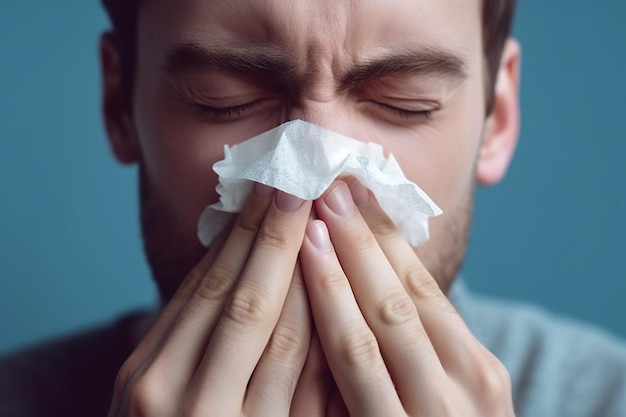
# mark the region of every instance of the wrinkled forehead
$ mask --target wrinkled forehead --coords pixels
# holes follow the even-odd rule
[[[329,65],[342,65],[339,61],[355,59],[382,49],[405,49],[420,46],[439,47],[459,54],[480,53],[481,31],[481,0],[284,0],[151,0],[142,5],[139,15],[139,37],[145,41],[143,45],[155,48],[167,48],[179,43],[246,44],[269,44],[279,46],[305,62],[314,57],[327,60]]]

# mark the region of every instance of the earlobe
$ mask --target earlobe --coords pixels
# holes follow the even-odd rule
[[[476,170],[476,178],[478,183],[484,185],[492,185],[502,180],[506,173],[515,150],[518,138],[520,121],[519,104],[519,88],[521,57],[521,49],[517,41],[513,39],[507,39],[503,52],[496,83],[493,110],[486,121],[484,135],[479,151]]]
[[[130,112],[124,102],[124,94],[122,82],[122,71],[120,55],[112,34],[108,33],[102,35],[99,46],[102,83],[102,110],[109,143],[116,158],[120,163],[129,164],[137,162],[139,158],[138,146]]]

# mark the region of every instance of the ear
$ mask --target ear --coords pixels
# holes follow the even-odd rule
[[[116,158],[120,163],[129,164],[136,162],[139,158],[138,144],[129,109],[125,106],[122,82],[122,70],[119,50],[111,33],[106,33],[101,36],[99,48],[102,82],[102,108],[106,130],[111,148]]]
[[[479,184],[486,185],[492,185],[498,183],[505,175],[515,150],[518,138],[520,121],[519,104],[519,90],[521,55],[521,49],[519,43],[515,40],[510,38],[505,43],[496,82],[493,110],[486,120],[484,136],[479,151],[476,170],[476,179]]]

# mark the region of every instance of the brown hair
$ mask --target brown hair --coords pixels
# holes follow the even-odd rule
[[[486,61],[486,114],[492,113],[495,84],[501,56],[506,39],[510,36],[516,3],[516,0],[482,0],[483,50]],[[125,104],[130,111],[136,56],[136,37],[138,14],[139,9],[144,0],[100,0],[107,12],[113,27],[109,35],[119,49],[122,63],[122,84],[125,96]]]
[[[483,51],[486,61],[486,69],[487,71],[485,83],[486,91],[486,115],[490,114],[493,107],[494,93],[500,61],[504,45],[511,32],[516,4],[516,0],[482,0]]]

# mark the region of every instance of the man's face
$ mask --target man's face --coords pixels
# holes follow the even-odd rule
[[[423,188],[443,210],[444,214],[431,220],[431,240],[417,250],[419,256],[443,288],[447,288],[463,258],[470,213],[476,156],[479,149],[485,118],[484,69],[479,0],[409,0],[405,1],[283,0],[174,1],[150,0],[140,10],[138,26],[138,49],[133,108],[133,121],[141,154],[143,229],[148,256],[157,280],[168,292],[175,287],[204,252],[197,242],[196,228],[199,215],[207,204],[217,201],[216,179],[212,164],[223,157],[224,144],[235,144],[297,117],[359,140],[379,143],[398,160],[408,178]]]

